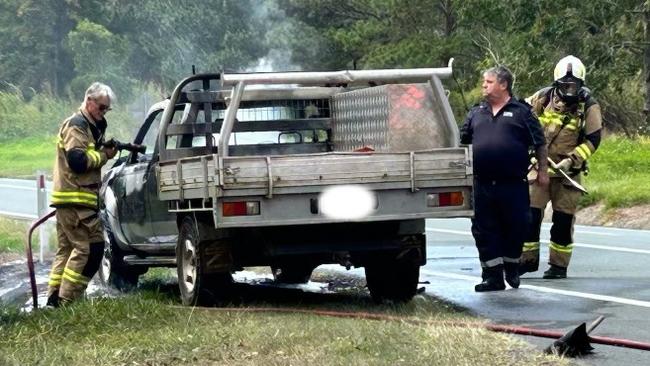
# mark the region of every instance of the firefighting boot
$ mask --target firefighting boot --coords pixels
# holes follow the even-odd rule
[[[545,271],[543,275],[543,279],[563,279],[567,277],[567,269],[566,267],[562,267],[551,264],[550,263],[550,268],[546,271]]]
[[[47,297],[46,308],[58,308],[60,305],[59,293],[58,290],[49,295],[48,299]]]
[[[539,266],[539,261],[537,260],[538,261],[533,261],[521,262],[518,266],[518,275],[520,276],[525,274],[526,273],[536,272],[538,270]]]
[[[477,292],[498,291],[505,290],[505,286],[503,272],[503,265],[499,265],[494,267],[484,268],[482,276],[483,281],[475,286],[475,291]]]
[[[513,288],[518,288],[520,284],[519,269],[519,263],[505,263],[504,265],[505,277],[505,281]]]

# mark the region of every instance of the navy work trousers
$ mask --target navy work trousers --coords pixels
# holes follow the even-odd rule
[[[472,231],[479,254],[482,268],[488,268],[510,263],[519,263],[528,223],[529,207],[529,191],[528,183],[524,180],[510,180],[506,181],[484,180],[477,178],[474,182],[474,205],[475,215],[472,221]]]

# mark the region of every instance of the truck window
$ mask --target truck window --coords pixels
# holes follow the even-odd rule
[[[159,130],[160,126],[160,122],[162,118],[163,111],[161,109],[157,114],[151,124],[143,139],[143,143],[146,147],[146,154],[149,155],[153,154],[158,135]]]

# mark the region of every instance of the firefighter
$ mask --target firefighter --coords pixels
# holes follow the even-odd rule
[[[602,119],[601,108],[585,86],[586,69],[580,59],[570,55],[563,58],[556,65],[554,71],[554,81],[551,87],[543,88],[526,99],[537,116],[544,130],[550,159],[574,180],[580,183],[580,173],[586,171],[586,162],[598,148],[601,138]],[[551,200],[553,212],[549,252],[549,269],[542,274],[544,279],[565,279],[572,254],[573,240],[573,228],[577,204],[582,192],[577,189],[554,169],[550,169],[550,184],[546,187],[532,184],[530,188],[531,205],[530,216],[531,221],[522,254],[520,269],[520,274],[537,271],[539,264],[540,230],[545,208]]]
[[[104,84],[95,82],[86,90],[84,100],[77,112],[63,121],[57,136],[53,181],[54,185],[51,201],[51,206],[56,208],[57,232],[58,246],[49,277],[47,306],[54,307],[70,302],[82,296],[90,280],[98,270],[103,255],[104,243],[98,213],[98,193],[101,182],[100,169],[107,161],[115,156],[117,149],[102,146],[107,125],[104,115],[110,110],[115,97],[111,88]]]
[[[513,76],[507,68],[500,66],[484,71],[482,88],[485,100],[470,110],[461,130],[461,144],[473,144],[474,179],[474,217],[472,221],[472,231],[479,254],[482,270],[482,282],[474,286],[477,292],[505,290],[504,278],[514,288],[519,287],[519,261],[526,231],[529,202],[529,193],[526,179],[529,147],[534,146],[539,160],[544,164],[547,157],[545,140],[539,123],[529,107],[512,97]],[[541,184],[548,184],[548,176],[543,172],[537,176]]]

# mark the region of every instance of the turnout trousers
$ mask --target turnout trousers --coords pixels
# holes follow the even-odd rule
[[[528,184],[524,179],[505,181],[483,180],[476,178],[474,186],[474,205],[475,215],[472,221],[472,232],[479,254],[481,265],[484,270],[500,266],[514,266],[518,265],[527,228],[529,209],[529,197]]]
[[[530,190],[531,203],[530,212],[531,221],[524,245],[521,261],[526,270],[532,272],[537,270],[539,265],[540,233],[544,210],[550,200],[553,208],[552,225],[550,232],[549,257],[549,264],[564,268],[568,267],[572,256],[573,240],[573,228],[578,201],[582,194],[561,177],[551,177],[549,186],[545,188],[535,185],[531,185]],[[573,179],[580,183],[580,176],[576,175]]]
[[[72,301],[82,296],[89,282],[99,268],[103,254],[104,244],[100,222],[97,211],[88,208],[68,207],[61,207],[56,210],[58,248],[52,266],[48,286],[48,298],[56,297],[63,303]]]

